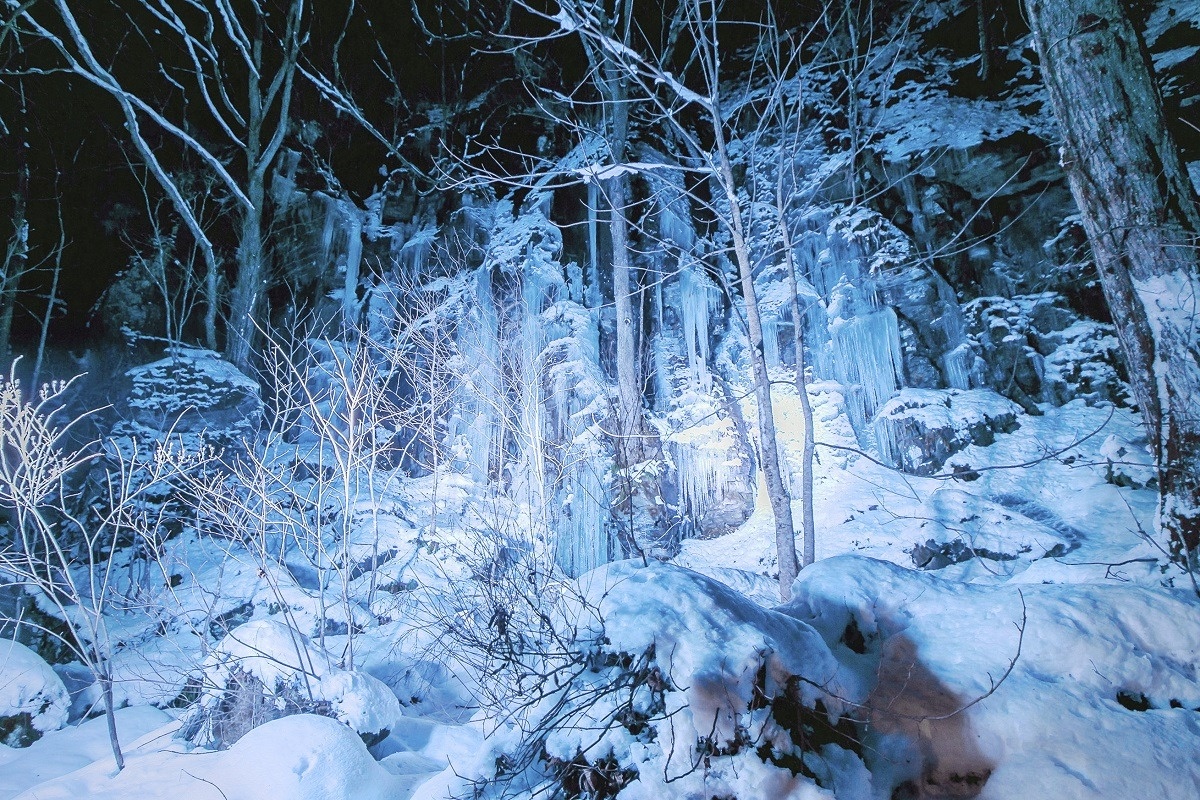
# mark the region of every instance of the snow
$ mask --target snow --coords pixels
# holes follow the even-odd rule
[[[1197,741],[1196,708],[1200,708],[1200,624],[1194,596],[1115,584],[1027,584],[985,587],[944,580],[873,559],[847,556],[825,560],[803,571],[796,585],[796,599],[784,611],[810,621],[835,643],[851,617],[869,644],[859,669],[881,677],[867,706],[877,728],[879,761],[928,785],[973,772],[988,776],[983,797],[1022,797],[1035,785],[1039,796],[1062,798],[1135,797],[1189,798],[1200,783],[1200,765],[1184,742]],[[893,737],[917,730],[919,748]],[[1143,712],[1129,709],[1144,697],[1151,707]],[[892,676],[904,685],[886,685]]]
[[[215,741],[213,727],[227,693],[235,688],[234,671],[257,679],[260,684],[239,691],[263,692],[268,701],[282,709],[289,695],[299,696],[313,703],[328,703],[334,718],[360,734],[378,734],[391,730],[401,717],[399,701],[387,686],[366,672],[338,669],[332,657],[289,626],[276,620],[256,620],[240,626],[231,631],[206,659],[202,669],[201,694],[184,725],[196,727],[191,739],[203,745]]]
[[[35,737],[60,728],[66,723],[70,701],[62,680],[42,658],[23,644],[9,639],[0,638],[0,720],[21,715],[28,715],[29,736]],[[4,744],[15,744],[12,735],[6,733],[8,740]]]
[[[113,771],[114,765],[106,719],[102,716],[50,733],[27,748],[19,749],[0,748],[0,800],[21,796],[36,800],[58,778],[86,769],[104,781]],[[140,745],[147,745],[150,750],[174,745],[171,735],[176,725],[169,715],[160,710],[144,706],[117,709],[116,726],[126,752],[136,752]],[[133,791],[130,796],[152,796],[153,785],[137,787],[142,794]],[[93,797],[91,788],[72,796],[79,797]]]
[[[391,774],[373,759],[357,735],[339,722],[315,715],[303,714],[273,720],[250,732],[229,750],[219,753],[186,753],[170,746],[171,723],[133,743],[125,770],[114,775],[109,764],[99,761],[15,795],[23,800],[50,800],[83,797],[112,800],[136,797],[148,800],[173,800],[180,797],[222,797],[228,800],[327,800],[346,796],[365,800],[406,797],[406,781]]]

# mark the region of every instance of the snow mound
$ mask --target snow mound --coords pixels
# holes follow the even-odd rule
[[[1036,786],[1038,796],[1061,798],[1191,798],[1200,782],[1200,764],[1193,755],[1200,750],[1200,607],[1188,593],[1113,584],[1049,584],[984,586],[958,583],[859,556],[841,556],[806,567],[795,585],[795,600],[783,609],[818,628],[840,658],[874,684],[862,713],[870,724],[864,750],[878,790],[893,786],[897,796],[985,796],[991,798],[1024,798]]]
[[[1041,558],[1062,556],[1078,547],[1077,540],[1015,510],[950,486],[941,486],[935,490],[923,506],[929,516],[912,522],[908,529],[915,538],[911,554],[914,566],[924,569],[939,569],[973,559],[985,559],[992,563],[987,569],[997,575],[1006,575]]]
[[[248,733],[221,757],[215,769],[209,768],[210,779],[220,787],[227,800],[265,800],[279,798],[290,800],[330,800],[334,798],[354,798],[358,800],[382,800],[399,796],[396,779],[374,761],[361,740],[343,725],[325,717],[309,714],[300,714],[271,721]]]
[[[122,726],[126,752],[126,769],[114,773],[111,757],[99,757],[99,750],[108,745],[103,720],[86,723],[81,728],[93,727],[88,737],[97,760],[68,772],[73,762],[60,763],[48,752],[33,764],[17,765],[18,776],[31,786],[17,797],[23,800],[68,800],[85,797],[91,800],[178,800],[182,798],[224,798],[228,800],[378,800],[407,797],[413,779],[394,776],[373,760],[360,738],[342,724],[324,717],[303,714],[270,721],[247,735],[225,752],[180,752],[167,733],[173,723],[163,726],[161,711],[157,721],[150,717],[137,724],[150,723],[156,727],[138,738],[129,739],[130,728]],[[60,750],[72,732],[64,731],[49,738],[63,738]],[[68,748],[70,757],[83,755]]]
[[[198,744],[228,746],[263,722],[297,713],[318,713],[346,724],[371,744],[384,738],[401,717],[400,703],[385,683],[364,672],[340,669],[329,654],[290,627],[273,620],[255,620],[232,630],[204,661],[200,698],[187,714],[182,735]]]
[[[24,747],[31,744],[47,732],[57,730],[67,723],[70,700],[62,680],[42,658],[24,645],[8,639],[0,639],[0,743],[14,747]]]

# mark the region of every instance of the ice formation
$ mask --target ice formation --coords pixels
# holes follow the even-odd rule
[[[835,378],[848,387],[847,404],[852,421],[861,426],[871,419],[877,409],[888,400],[901,384],[903,373],[903,356],[901,350],[897,317],[893,309],[887,306],[870,312],[832,321],[830,326],[833,347]]]
[[[607,451],[595,427],[607,411],[606,383],[600,369],[597,312],[570,298],[559,257],[561,233],[543,214],[543,203],[529,202],[515,220],[509,212],[496,214],[484,263],[470,277],[472,288],[464,293],[465,319],[457,334],[460,410],[449,420],[447,437],[458,460],[465,459],[478,486],[495,486],[529,509],[535,529],[526,532],[533,539],[547,531],[560,566],[569,574],[579,574],[609,560]]]
[[[719,300],[718,290],[711,280],[696,265],[688,265],[679,272],[680,300],[679,312],[686,346],[689,372],[693,388],[706,393],[711,389],[711,377],[708,367],[710,352],[709,318]]]

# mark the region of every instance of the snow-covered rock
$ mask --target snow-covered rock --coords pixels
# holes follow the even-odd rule
[[[1130,393],[1123,380],[1124,368],[1118,340],[1111,325],[1083,319],[1067,307],[1061,295],[1048,292],[1011,298],[982,297],[965,305],[970,346],[979,357],[973,383],[989,386],[1034,413],[1038,412],[1037,403],[1048,402],[1058,406],[1078,397],[1091,402],[1126,402]]]
[[[258,384],[214,352],[200,349],[177,348],[166,358],[130,369],[125,376],[132,384],[126,396],[116,404],[122,418],[112,432],[118,436],[133,437],[144,443],[163,441],[169,436],[190,446],[202,441],[217,447],[236,447],[257,432],[264,411]]]
[[[383,682],[364,672],[339,668],[328,653],[288,626],[275,620],[254,620],[232,630],[204,661],[199,697],[186,716],[182,735],[198,744],[228,746],[262,723],[296,713],[315,713],[337,719],[359,734],[366,742],[373,743],[384,738],[402,716],[398,700]]]
[[[1009,433],[1017,428],[1021,410],[1016,404],[989,390],[931,390],[906,388],[880,409],[872,425],[882,457],[897,468],[913,474],[928,475],[937,472],[951,456],[972,444],[986,446],[993,442],[997,433]]]
[[[1109,435],[1102,444],[1100,452],[1106,461],[1106,481],[1115,485],[1136,488],[1156,488],[1158,483],[1158,475],[1154,457],[1144,434],[1140,436],[1127,437],[1116,434]]]
[[[39,656],[23,644],[7,639],[0,639],[0,743],[12,747],[25,747],[40,738],[44,733],[59,729],[67,722],[70,699],[62,681],[50,666]]]
[[[983,559],[992,563],[991,571],[1007,573],[1042,558],[1062,556],[1076,548],[1079,543],[1071,537],[1005,506],[976,496],[952,486],[942,486],[933,492],[924,505],[929,517],[920,522],[918,530],[922,538],[914,542],[911,552],[913,564],[921,569],[940,569],[972,559]],[[1018,562],[1006,566],[1003,562]]]

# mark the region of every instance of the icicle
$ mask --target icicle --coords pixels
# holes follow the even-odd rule
[[[718,492],[724,478],[723,464],[727,459],[727,454],[706,446],[689,443],[674,443],[672,456],[675,463],[682,515],[687,519],[700,520]]]
[[[971,389],[971,372],[975,359],[975,353],[968,344],[963,343],[948,352],[943,357],[943,368],[946,380],[950,388],[957,389]]]
[[[694,266],[683,267],[679,275],[681,295],[680,313],[686,346],[692,385],[705,393],[711,388],[711,376],[707,367],[709,356],[709,316],[718,298],[717,291],[711,280]]]
[[[325,217],[321,240],[322,244],[322,262],[329,264],[332,260],[334,237],[338,227],[339,205],[335,199],[323,194],[319,194],[324,203],[325,209]]]
[[[355,327],[358,319],[358,299],[357,295],[363,244],[362,240],[363,228],[363,214],[350,201],[343,201],[342,205],[348,220],[347,233],[348,241],[345,265],[345,278],[343,292],[343,322],[348,328]]]
[[[485,486],[490,478],[491,454],[501,447],[503,403],[497,401],[501,391],[500,345],[498,339],[498,321],[494,305],[490,271],[485,267],[475,271],[475,296],[472,305],[471,324],[463,326],[457,340],[470,385],[465,403],[472,411],[466,415],[467,422],[464,433],[469,450],[469,460],[473,477],[478,485]]]
[[[428,262],[435,239],[439,232],[437,226],[427,226],[414,234],[404,243],[399,252],[399,259],[404,273],[409,277],[419,279],[429,274]]]
[[[848,389],[847,401],[852,421],[858,426],[863,425],[874,413],[898,389],[903,372],[903,362],[897,318],[893,309],[886,307],[879,310],[845,319],[835,320],[831,327],[835,375]]]
[[[761,317],[764,357],[768,368],[778,367],[781,363],[779,343],[779,334],[780,320],[778,314],[773,311],[764,311]]]
[[[710,416],[710,422],[677,435],[667,443],[676,469],[676,478],[679,495],[679,511],[682,518],[689,521],[698,529],[715,514],[719,517],[728,513],[728,504],[740,505],[745,502],[748,488],[745,484],[747,468],[731,431],[731,423],[726,419],[719,420]]]
[[[568,575],[575,577],[610,561],[610,534],[604,522],[609,516],[608,499],[598,467],[603,461],[602,447],[589,436],[585,436],[578,447],[573,449],[571,462],[577,466],[572,471],[566,486],[564,506],[557,529],[555,560]]]

